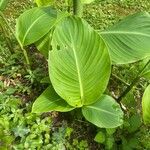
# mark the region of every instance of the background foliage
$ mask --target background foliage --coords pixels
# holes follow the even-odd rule
[[[33,72],[32,76],[26,73],[21,52],[19,47],[12,34],[7,28],[8,27],[4,25],[5,31],[0,27],[0,149],[52,149],[56,150],[65,149],[114,149],[118,148],[126,150],[139,149],[139,150],[146,149],[150,149],[150,132],[149,128],[142,124],[141,115],[141,108],[140,101],[144,90],[148,84],[149,80],[141,78],[140,82],[136,85],[130,93],[124,98],[123,103],[127,109],[124,125],[116,129],[97,129],[92,125],[80,117],[80,112],[74,111],[69,114],[48,113],[41,115],[31,114],[31,106],[33,102],[47,86],[46,82],[41,85],[41,79],[47,75],[47,68],[46,63],[43,58],[33,46],[28,47],[29,53],[33,59],[32,64]],[[150,4],[149,0],[98,0],[91,4],[86,6],[84,12],[84,17],[97,30],[103,29],[116,22],[126,16],[142,10],[150,11]],[[109,87],[112,95],[116,96],[130,83],[141,67],[143,62],[139,62],[131,65],[113,66],[113,75]],[[10,0],[10,2],[4,13],[13,30],[15,26],[15,19],[28,8],[33,7],[34,4],[30,1],[16,1]],[[15,49],[18,53],[11,54],[10,49]],[[57,3],[58,7],[62,6],[61,0],[60,3]],[[120,78],[124,81],[125,82],[120,82]],[[75,118],[74,114],[79,114]],[[62,9],[66,9],[65,5]],[[95,138],[95,142],[91,142]]]

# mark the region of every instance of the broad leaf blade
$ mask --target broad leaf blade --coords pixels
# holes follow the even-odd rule
[[[57,13],[55,9],[53,9],[50,7],[35,7],[25,12],[18,18],[16,28],[16,36],[21,44],[24,46],[31,44],[37,41],[50,31],[50,30],[54,25],[56,21],[57,17]]]
[[[123,113],[119,105],[112,97],[105,95],[103,95],[97,102],[91,105],[87,106],[85,106],[82,108],[82,112],[85,118],[90,122],[101,128],[114,128],[121,125],[123,122]]]
[[[49,54],[49,72],[52,83],[56,92],[65,100],[71,105],[76,107],[80,107],[83,105],[94,103],[102,94],[106,88],[109,79],[111,66],[109,57],[107,49],[103,41],[99,35],[83,20],[79,18],[72,17],[68,17],[63,20],[56,28],[53,35],[52,44],[52,50]]]
[[[150,124],[150,84],[146,89],[143,96],[142,101],[142,107],[143,115],[143,119],[146,124]]]
[[[150,55],[150,16],[148,13],[144,12],[142,13],[138,13],[134,15],[129,16],[123,20],[111,27],[101,32],[102,37],[103,37],[106,42],[108,46],[111,58],[114,64],[125,64],[135,62],[143,59]]]
[[[57,95],[52,86],[50,86],[37,98],[32,107],[32,112],[35,113],[41,113],[45,112],[56,111],[65,112],[73,110],[74,108],[69,105],[62,99]]]

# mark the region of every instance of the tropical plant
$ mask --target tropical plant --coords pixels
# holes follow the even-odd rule
[[[36,7],[26,11],[18,18],[16,28],[16,36],[22,48],[23,47],[34,43],[38,49],[48,60],[50,83],[49,87],[37,98],[33,105],[32,110],[33,113],[40,113],[52,111],[56,111],[65,112],[81,108],[84,117],[90,122],[101,128],[114,128],[121,125],[123,122],[123,112],[121,107],[121,101],[129,92],[132,88],[142,76],[150,62],[149,59],[133,81],[122,94],[115,99],[108,95],[107,89],[107,85],[110,77],[112,64],[126,64],[136,62],[144,59],[150,56],[150,43],[149,45],[150,37],[150,15],[145,12],[138,13],[130,16],[109,28],[103,31],[95,31],[82,17],[83,9],[83,5],[91,2],[94,0],[75,0],[71,1],[69,0],[65,2],[68,5],[73,6],[73,16],[70,11],[68,12],[63,12],[48,5],[51,3],[42,3],[42,7],[39,3],[41,1],[36,1],[39,7]],[[145,108],[145,104],[143,101],[143,112],[148,120],[150,115],[147,108]],[[144,99],[149,94],[145,94]]]

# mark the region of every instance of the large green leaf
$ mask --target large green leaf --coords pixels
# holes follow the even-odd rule
[[[25,12],[18,18],[16,28],[16,35],[20,43],[24,46],[31,44],[37,41],[50,31],[50,30],[55,24],[57,18],[57,14],[56,10],[51,8],[52,7],[35,7]]]
[[[65,112],[73,110],[74,108],[69,105],[61,98],[57,95],[52,86],[50,86],[37,98],[32,107],[32,112],[35,113],[41,113],[45,112],[56,111]]]
[[[89,104],[94,103],[102,94],[106,88],[109,79],[111,66],[109,57],[107,49],[103,41],[99,35],[89,26],[87,22],[82,19],[75,17],[67,17],[57,26],[53,34],[52,45],[52,50],[49,54],[49,72],[52,83],[56,92],[65,100],[72,106],[79,107]]]
[[[150,124],[150,84],[146,89],[143,96],[142,100],[142,104],[143,118],[144,122]]]
[[[150,16],[148,13],[144,12],[143,13],[139,13],[132,15],[128,17],[116,24],[109,28],[104,31],[101,32],[102,37],[103,37],[106,42],[108,46],[111,58],[114,64],[123,64],[135,62],[143,59],[150,55]]]
[[[101,128],[114,128],[121,125],[123,122],[123,113],[119,105],[112,97],[105,95],[103,95],[97,102],[91,105],[87,106],[83,106],[82,111],[83,114],[86,119],[90,122]]]
[[[3,11],[6,7],[9,1],[10,0],[0,0],[0,11]]]

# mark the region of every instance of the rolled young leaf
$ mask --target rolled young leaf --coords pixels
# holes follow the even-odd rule
[[[24,12],[17,20],[16,29],[16,36],[18,40],[21,44],[23,46],[25,46],[33,43],[37,41],[50,31],[50,30],[55,24],[57,17],[57,12],[56,10],[51,8],[52,7],[37,7],[33,8]]]
[[[85,106],[83,106],[82,111],[83,115],[88,121],[101,128],[114,128],[121,125],[123,122],[123,113],[118,103],[111,97],[107,95],[103,95],[97,102],[91,105]]]
[[[143,119],[145,123],[146,124],[150,124],[150,84],[146,89],[143,96],[142,101],[142,107],[143,115]]]
[[[77,107],[81,107],[84,105],[92,104],[102,95],[106,88],[110,75],[111,65],[109,56],[108,51],[103,41],[97,32],[96,32],[89,26],[87,22],[80,18],[76,17],[67,17],[57,26],[53,34],[52,43],[52,49],[49,53],[49,70],[50,78],[56,92],[65,100],[72,106]]]
[[[32,112],[35,113],[40,113],[54,111],[67,112],[73,110],[74,108],[69,105],[61,98],[57,95],[52,86],[50,86],[37,98],[32,107]]]
[[[135,62],[139,60],[141,60],[149,56],[150,56],[150,16],[148,13],[144,12],[140,13],[138,13],[127,17],[118,23],[109,28],[104,31],[103,31],[100,33],[104,39],[108,46],[111,58],[114,64],[125,64]]]

